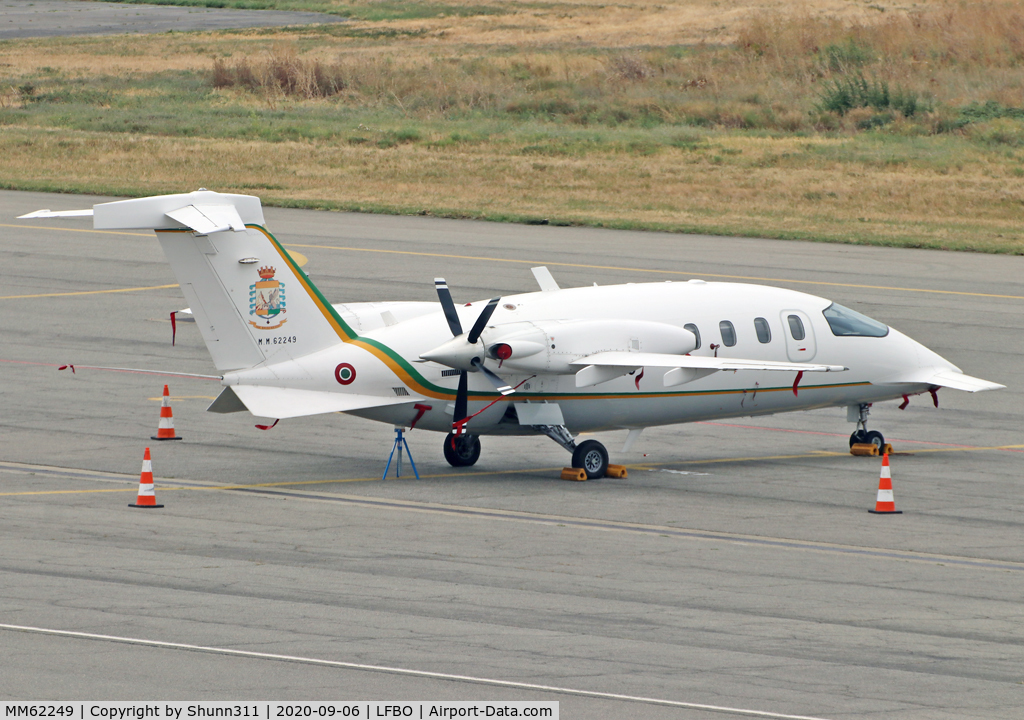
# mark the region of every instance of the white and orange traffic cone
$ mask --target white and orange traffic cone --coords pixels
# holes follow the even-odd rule
[[[902,512],[895,509],[895,505],[889,464],[888,453],[883,456],[875,509],[868,512],[879,514],[901,514]]]
[[[165,507],[160,504],[156,504],[150,450],[147,446],[145,450],[140,479],[137,502],[133,504],[129,504],[129,507],[146,508],[160,508]]]
[[[172,410],[169,400],[169,390],[168,385],[164,385],[158,432],[156,436],[151,436],[151,439],[160,441],[171,440],[181,440],[182,438],[176,435],[174,427]]]

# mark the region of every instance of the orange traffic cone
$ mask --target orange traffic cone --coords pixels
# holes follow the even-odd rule
[[[176,435],[173,423],[172,409],[169,402],[169,392],[168,385],[164,385],[163,394],[158,431],[158,435],[150,437],[153,440],[163,441],[168,440],[181,440],[182,438]]]
[[[868,512],[879,514],[901,514],[902,512],[895,509],[888,454],[887,452],[883,457],[878,490],[875,509]]]
[[[129,504],[129,507],[148,508],[161,508],[165,506],[160,504],[156,504],[152,471],[152,465],[150,453],[148,446],[145,450],[137,499],[136,504]]]

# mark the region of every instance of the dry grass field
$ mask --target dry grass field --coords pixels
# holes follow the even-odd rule
[[[364,19],[306,28],[138,36],[7,41],[0,44],[0,145],[3,187],[129,194],[209,188],[258,194],[267,202],[315,207],[707,232],[1017,253],[1024,248],[1024,2],[856,2],[849,0],[700,0],[654,3],[456,1],[417,3],[267,1],[278,8],[328,10]]]

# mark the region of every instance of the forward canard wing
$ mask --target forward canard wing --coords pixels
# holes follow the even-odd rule
[[[910,373],[875,384],[924,384],[954,389],[969,392],[978,392],[1001,389],[1007,386],[978,378],[966,375],[959,371],[947,368],[919,368]]]
[[[779,371],[792,372],[838,372],[847,370],[845,366],[818,364],[770,361],[736,358],[726,358],[635,352],[601,352],[573,361],[570,365],[582,367],[576,375],[577,388],[601,383],[642,367],[671,368],[664,376],[664,386],[669,387],[690,382],[718,371],[731,370]]]

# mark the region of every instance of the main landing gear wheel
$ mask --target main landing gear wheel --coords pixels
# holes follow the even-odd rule
[[[855,444],[873,444],[880,449],[884,446],[885,442],[884,437],[879,431],[872,431],[856,430],[850,437],[850,448]]]
[[[593,440],[587,440],[577,446],[572,455],[572,467],[585,469],[588,479],[601,478],[605,476],[609,462],[607,450],[600,442]]]
[[[478,435],[467,435],[455,436],[449,435],[444,438],[443,449],[445,459],[452,467],[468,467],[474,465],[480,456],[481,444]]]
[[[879,450],[886,444],[883,435],[877,431],[866,431],[864,442],[866,443],[875,445]]]

